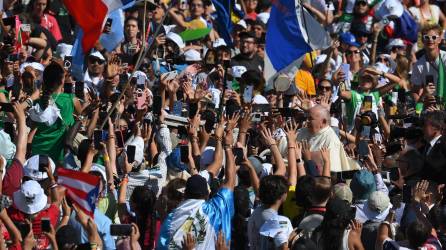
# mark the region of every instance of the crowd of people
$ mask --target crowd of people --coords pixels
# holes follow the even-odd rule
[[[214,3],[208,0],[138,2],[124,11],[124,40],[113,49],[99,41],[86,55],[80,72],[75,72],[74,45],[79,29],[61,0],[2,0],[0,78],[0,249],[307,249],[335,250],[340,249],[446,249],[446,200],[443,196],[446,180],[446,115],[445,111],[446,95],[445,1],[405,0],[400,3],[415,25],[407,39],[391,32],[392,23],[378,21],[375,7],[380,1],[302,0],[302,6],[331,34],[331,46],[305,54],[297,72],[276,75],[273,80],[264,78],[268,21],[272,7],[280,1],[256,0],[232,0],[230,41],[224,36]],[[116,25],[107,18],[103,33],[108,35]],[[394,0],[382,0],[392,8]]]

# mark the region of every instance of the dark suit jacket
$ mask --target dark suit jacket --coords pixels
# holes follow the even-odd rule
[[[438,183],[446,183],[446,139],[442,135],[437,141],[428,154],[424,153],[425,157],[425,161],[421,176],[426,179],[435,181]]]

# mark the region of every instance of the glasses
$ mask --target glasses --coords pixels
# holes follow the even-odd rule
[[[352,50],[354,51],[350,50],[347,50],[346,53],[347,55],[358,54],[361,52],[358,50]]]
[[[378,62],[388,63],[389,61],[389,59],[384,57],[380,57],[379,59],[378,57]]]
[[[426,41],[430,41],[428,40],[432,41],[436,41],[439,37],[440,36],[434,35],[431,36],[427,35],[423,35],[423,40]]]
[[[93,57],[92,57],[88,59],[90,60],[88,61],[92,64],[95,64],[96,63],[100,65],[104,64],[104,60],[103,62],[101,59]]]
[[[319,90],[324,91],[331,91],[331,86],[319,86]]]

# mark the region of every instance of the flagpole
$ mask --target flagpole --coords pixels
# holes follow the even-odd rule
[[[155,39],[153,39],[148,48],[143,40],[143,47],[139,53],[139,55],[134,68],[131,74],[131,75],[126,83],[123,87],[123,89],[116,101],[115,101],[102,122],[102,123],[99,128],[100,129],[102,130],[105,125],[108,121],[108,119],[113,111],[115,110],[124,94],[126,90],[130,84],[130,82],[133,77],[135,73],[142,63],[143,59],[152,48],[155,42]],[[154,37],[157,37],[158,34],[161,30],[162,24],[165,20],[168,14],[168,13],[167,9],[171,7],[173,1],[171,1],[168,6],[163,17],[155,32],[154,33]],[[143,28],[146,24],[146,21],[144,18],[143,23]],[[145,7],[144,12],[144,17],[146,14],[147,10]]]
[[[310,39],[308,35],[307,23],[306,20],[305,16],[304,7],[302,3],[302,0],[299,0],[301,9],[303,22],[304,28],[306,32],[307,36],[307,43],[310,44]],[[312,66],[313,68],[313,58],[312,53],[313,49],[310,53],[311,68]],[[311,48],[311,45],[310,46]]]

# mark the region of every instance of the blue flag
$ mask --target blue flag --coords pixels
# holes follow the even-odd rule
[[[227,45],[232,46],[232,40],[231,35],[233,24],[232,26],[231,15],[233,13],[239,17],[243,17],[243,12],[239,10],[235,7],[235,0],[211,0],[216,10],[217,17],[215,22],[216,28],[221,36],[225,41]]]
[[[300,5],[299,0],[278,0],[273,2],[269,20],[268,21],[268,31],[266,34],[265,57],[265,69],[264,76],[270,86],[278,72],[289,73],[294,73],[300,65],[305,54],[317,49],[324,49],[329,47],[331,42],[329,35],[317,21]]]

